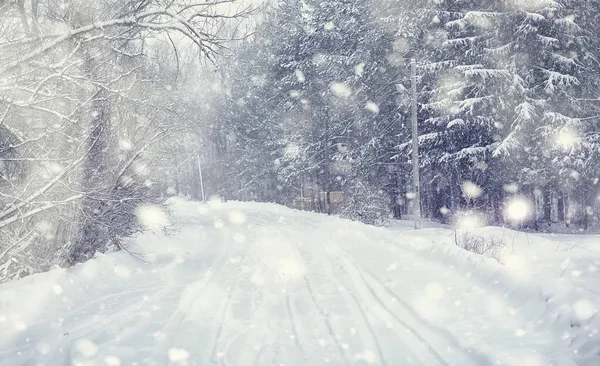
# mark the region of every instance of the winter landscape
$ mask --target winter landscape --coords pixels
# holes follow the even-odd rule
[[[0,0],[0,365],[479,365],[600,366],[600,0],[270,0]]]

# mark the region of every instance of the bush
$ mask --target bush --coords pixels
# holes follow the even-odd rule
[[[389,199],[385,193],[380,189],[367,184],[363,184],[359,181],[350,186],[345,190],[344,201],[340,213],[342,217],[361,222],[371,225],[382,226],[389,220]]]
[[[467,230],[459,233],[459,229],[455,229],[455,244],[460,247],[466,250],[477,254],[486,256],[494,259],[500,263],[502,257],[509,248],[503,237],[498,237],[494,236],[487,238],[481,233],[475,233]]]

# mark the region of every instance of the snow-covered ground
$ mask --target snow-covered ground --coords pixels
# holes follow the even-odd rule
[[[144,254],[144,262],[124,252],[105,254],[68,270],[56,270],[0,286],[0,365],[325,365],[575,365],[600,365],[599,305],[600,301],[600,237],[533,235],[496,228],[480,229],[487,235],[501,235],[514,249],[501,258],[503,263],[464,251],[453,245],[453,232],[447,228],[433,228],[415,232],[402,225],[384,229],[268,204],[248,203],[205,204],[174,200],[172,223],[179,229],[171,237],[152,231],[131,241],[130,250]]]

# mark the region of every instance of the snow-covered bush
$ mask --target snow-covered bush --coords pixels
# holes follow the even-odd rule
[[[340,213],[342,217],[372,225],[380,226],[385,224],[389,218],[389,198],[382,190],[367,184],[356,182],[344,191],[344,201],[341,207]]]
[[[454,236],[455,234],[455,244],[460,247],[468,251],[478,254],[487,256],[494,259],[500,263],[502,257],[508,248],[508,246],[504,238],[495,236],[487,237],[482,233],[478,233],[468,230],[455,229]]]

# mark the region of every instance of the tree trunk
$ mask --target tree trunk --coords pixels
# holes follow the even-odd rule
[[[565,222],[565,202],[564,193],[562,192],[561,191],[557,198],[557,207],[558,221],[561,222]]]
[[[588,214],[586,198],[586,191],[585,187],[581,187],[581,199],[582,219],[583,229],[588,231],[588,224],[589,226],[588,219]]]
[[[550,222],[551,222],[552,204],[552,192],[550,188],[551,187],[546,187],[543,192],[543,217],[545,221]]]

